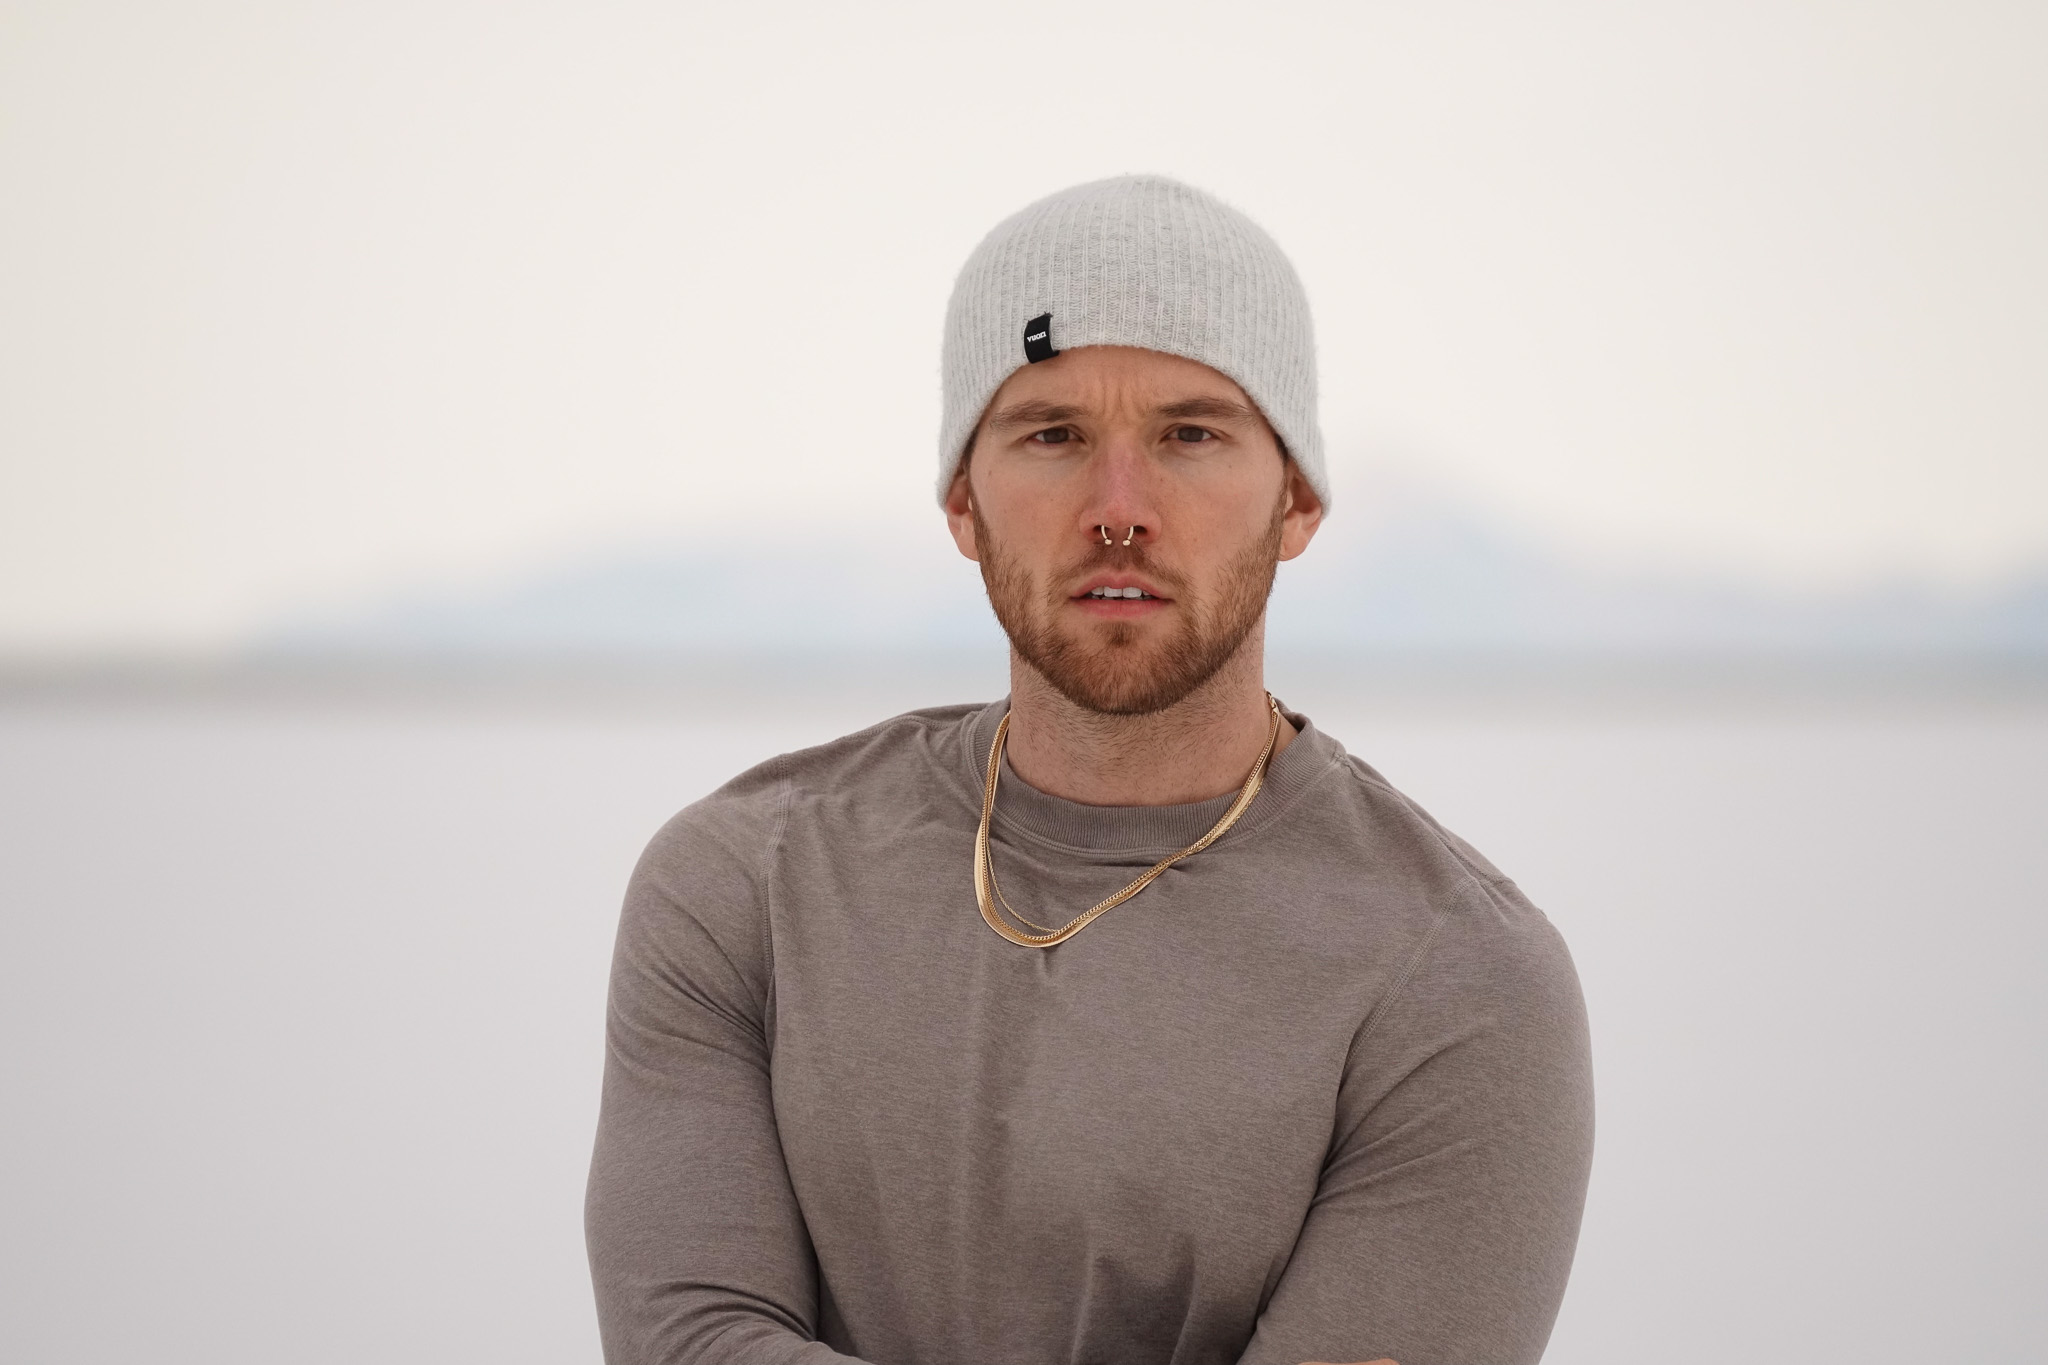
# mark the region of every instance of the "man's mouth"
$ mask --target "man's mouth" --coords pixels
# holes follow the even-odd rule
[[[1094,576],[1095,581],[1082,580],[1087,585],[1070,597],[1070,602],[1088,615],[1108,620],[1123,621],[1149,618],[1168,609],[1173,600],[1140,574],[1112,572]]]

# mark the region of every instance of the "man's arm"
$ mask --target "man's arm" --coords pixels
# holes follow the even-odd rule
[[[612,972],[602,1107],[586,1205],[587,1236],[605,1358],[616,1365],[859,1365],[815,1341],[818,1281],[814,1255],[783,1161],[772,1108],[765,1020],[769,968],[760,895],[762,865],[781,820],[782,792],[769,776],[751,774],[674,819],[652,842],[634,874],[625,901]]]
[[[1577,1235],[1592,1147],[1592,1089],[1586,1024],[1576,977],[1561,938],[1508,882],[1475,881],[1440,917],[1408,966],[1407,975],[1359,1031],[1341,1083],[1332,1145],[1296,1248],[1259,1321],[1242,1365],[1278,1365],[1391,1357],[1406,1365],[1532,1365],[1543,1353],[1566,1283]]]

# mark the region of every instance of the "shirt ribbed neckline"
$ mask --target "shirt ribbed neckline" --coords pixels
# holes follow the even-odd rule
[[[1235,788],[1203,802],[1161,806],[1100,806],[1068,801],[1033,788],[1015,774],[1004,756],[992,829],[999,836],[1023,835],[1067,848],[1108,853],[1169,853],[1201,839],[1229,807],[1237,793]],[[1299,731],[1292,743],[1271,762],[1259,795],[1221,843],[1249,834],[1282,812],[1296,797],[1344,756],[1343,747],[1283,703],[1280,710]],[[974,789],[979,794],[995,729],[1010,705],[1007,696],[966,717],[967,747]]]

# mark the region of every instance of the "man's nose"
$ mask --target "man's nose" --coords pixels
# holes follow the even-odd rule
[[[1100,544],[1130,548],[1156,540],[1160,527],[1150,482],[1156,476],[1141,439],[1133,433],[1118,433],[1103,442],[1091,471],[1097,483],[1090,501],[1087,533]]]

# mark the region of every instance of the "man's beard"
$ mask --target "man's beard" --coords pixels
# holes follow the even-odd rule
[[[1213,602],[1191,601],[1186,579],[1150,562],[1143,548],[1104,544],[1066,567],[1047,585],[1035,587],[1028,570],[1005,553],[976,505],[972,508],[982,575],[993,610],[1017,653],[1066,698],[1087,710],[1110,715],[1145,715],[1172,707],[1208,682],[1237,652],[1262,617],[1277,571],[1285,509],[1283,498],[1264,532],[1226,567]],[[1183,615],[1179,628],[1163,639],[1149,642],[1136,622],[1110,622],[1085,638],[1062,632],[1057,622],[1069,599],[1062,587],[1097,569],[1140,573],[1164,588]]]

